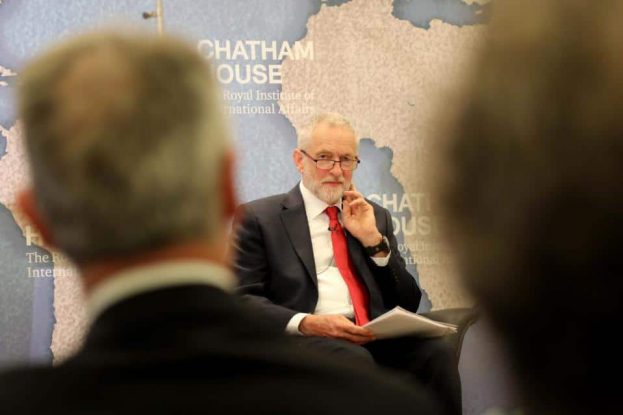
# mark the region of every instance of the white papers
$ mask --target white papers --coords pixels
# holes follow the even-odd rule
[[[436,337],[456,333],[457,329],[455,325],[435,321],[414,313],[408,311],[400,307],[395,308],[362,326],[373,332],[377,339],[396,337],[408,335],[422,337]]]

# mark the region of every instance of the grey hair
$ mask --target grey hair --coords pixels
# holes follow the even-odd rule
[[[325,112],[313,115],[300,129],[298,133],[297,146],[301,149],[306,149],[309,144],[313,132],[316,127],[317,126],[322,123],[326,123],[332,126],[345,128],[351,131],[355,137],[357,137],[356,133],[350,121],[341,114],[336,112]]]
[[[18,93],[37,206],[50,229],[56,245],[79,263],[95,259],[145,250],[178,241],[214,237],[219,226],[222,208],[218,193],[221,170],[229,142],[215,83],[207,64],[188,43],[177,39],[143,34],[121,34],[112,32],[87,34],[65,42],[34,61],[21,73]]]

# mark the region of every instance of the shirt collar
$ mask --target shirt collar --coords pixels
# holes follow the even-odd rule
[[[325,211],[327,207],[332,206],[336,206],[340,212],[342,207],[340,203],[333,205],[329,205],[325,202],[320,199],[309,190],[301,181],[299,184],[300,189],[303,199],[308,220],[312,220],[321,215]]]
[[[227,292],[232,292],[237,284],[235,278],[228,269],[220,265],[206,261],[195,260],[193,261],[183,260],[165,261],[144,266],[133,267],[114,274],[96,286],[87,299],[87,310],[89,321],[93,322],[104,310],[119,302],[133,296],[146,292],[175,286],[195,284],[203,284],[217,287]]]

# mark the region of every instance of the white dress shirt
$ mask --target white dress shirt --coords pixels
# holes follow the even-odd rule
[[[329,230],[329,219],[325,211],[329,205],[322,201],[306,188],[301,180],[299,187],[303,198],[311,239],[318,284],[318,301],[313,314],[335,314],[342,315],[351,318],[355,315],[348,287],[344,281],[335,262],[331,234]],[[308,315],[307,313],[298,313],[287,323],[286,332],[293,334],[301,334],[298,328],[302,319]],[[374,257],[370,258],[379,266],[386,266],[391,254],[380,258]],[[341,204],[335,204],[339,211],[338,218],[341,224]]]

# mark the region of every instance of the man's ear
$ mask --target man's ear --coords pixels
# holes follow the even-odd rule
[[[234,186],[234,163],[235,157],[233,151],[227,151],[224,157],[221,179],[221,198],[223,210],[223,214],[225,218],[231,218],[234,214],[237,204],[236,192]]]
[[[33,191],[29,188],[19,193],[17,197],[17,203],[19,208],[24,214],[35,229],[35,230],[41,237],[45,245],[54,248],[55,246],[51,231],[37,207]]]
[[[304,171],[304,167],[303,163],[304,161],[304,157],[300,150],[299,149],[295,149],[292,156],[296,167],[298,171],[302,174]]]

